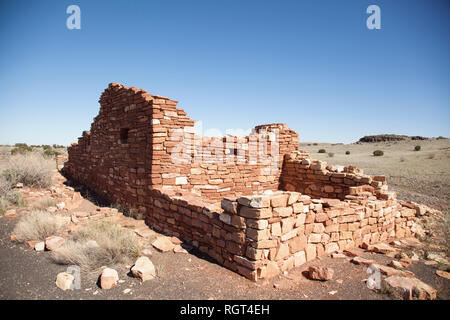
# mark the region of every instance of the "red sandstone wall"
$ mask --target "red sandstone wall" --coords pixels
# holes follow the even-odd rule
[[[283,124],[262,125],[255,128],[250,136],[239,138],[234,136],[230,144],[225,137],[213,138],[196,135],[193,130],[194,123],[182,109],[176,107],[177,102],[164,97],[147,94],[145,90],[127,87],[117,84],[110,84],[99,100],[101,106],[99,114],[94,120],[90,132],[84,132],[77,144],[73,144],[68,150],[69,160],[66,165],[66,171],[75,179],[87,185],[113,202],[117,202],[138,209],[144,215],[149,204],[146,200],[149,190],[175,187],[188,190],[205,198],[218,200],[224,196],[238,194],[249,194],[266,190],[277,190],[284,154],[298,149],[298,135]],[[184,161],[173,163],[172,154],[178,149]],[[128,128],[128,143],[121,142],[120,131]],[[272,158],[272,143],[276,147],[278,158],[276,165]],[[266,151],[267,156],[263,159],[258,155],[262,154],[260,147]]]
[[[363,174],[362,170],[351,166],[345,167],[333,166],[329,166],[325,161],[313,160],[305,153],[293,152],[289,154],[286,154],[280,182],[280,189],[300,192],[318,198],[330,198],[343,200],[348,195],[354,195],[364,193],[373,195],[380,199],[392,199],[396,198],[395,192],[389,192],[386,181],[385,176],[372,176]]]

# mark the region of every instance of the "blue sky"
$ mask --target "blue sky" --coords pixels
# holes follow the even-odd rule
[[[364,135],[387,133],[430,136],[450,136],[449,122],[450,82],[450,6],[447,0],[367,1],[362,0],[330,1],[145,1],[41,1],[1,0],[0,8],[0,144],[23,142],[30,144],[69,144],[77,140],[83,130],[88,130],[99,109],[98,97],[111,81],[133,86],[180,101],[179,105],[194,119],[203,121],[203,129],[249,129],[259,124],[282,121],[299,133],[301,141],[354,142]],[[66,7],[76,3],[81,9],[81,30],[71,30],[66,28]],[[369,30],[366,26],[366,7],[376,3],[381,9],[381,30]]]

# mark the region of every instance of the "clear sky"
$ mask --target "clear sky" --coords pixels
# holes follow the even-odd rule
[[[449,122],[450,82],[450,0],[367,1],[363,0],[258,1],[98,1],[44,1],[0,0],[0,144],[23,142],[30,144],[69,144],[77,140],[83,130],[88,130],[99,109],[98,97],[111,81],[133,86],[180,101],[179,105],[194,119],[203,121],[203,129],[249,129],[259,124],[282,121],[299,133],[301,141],[354,142],[364,135],[388,133],[429,136],[450,136]],[[66,7],[76,3],[81,9],[81,30],[69,30],[66,26]],[[373,3],[381,8],[381,30],[369,30],[366,26],[366,8]]]

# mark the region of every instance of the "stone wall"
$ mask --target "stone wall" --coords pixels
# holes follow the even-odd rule
[[[371,243],[414,234],[415,230],[414,218],[415,210],[403,206],[395,200],[395,193],[389,191],[384,177],[368,176],[355,167],[334,167],[310,158],[307,153],[298,149],[298,135],[283,124],[268,124],[255,127],[249,136],[204,137],[195,132],[194,123],[174,100],[149,94],[145,91],[113,83],[101,94],[100,111],[88,131],[68,148],[68,160],[64,165],[63,171],[73,179],[87,186],[113,203],[120,204],[132,210],[137,218],[144,218],[149,226],[165,233],[175,235],[190,243],[213,258],[219,263],[253,280],[270,277],[321,255],[367,243]]]
[[[227,218],[222,218],[223,222],[242,219],[242,229],[245,233],[245,252],[241,255],[235,254],[234,259],[238,268],[238,272],[249,278],[254,280],[271,277],[323,255],[356,247],[365,244],[372,244],[413,235],[416,227],[414,219],[417,210],[404,207],[395,200],[378,200],[365,196],[350,196],[344,201],[336,199],[314,199],[296,192],[279,191],[272,194],[237,198],[235,201],[228,199],[222,200],[222,207]]]
[[[329,166],[326,161],[315,160],[311,159],[307,153],[303,152],[293,152],[289,154],[285,154],[285,159],[282,174],[280,180],[280,188],[289,191],[295,191],[315,197],[334,198],[343,200],[348,195],[354,195],[364,193],[368,195],[374,195],[380,199],[394,199],[396,196],[395,192],[389,191],[386,180],[384,176],[377,176],[365,175],[362,170],[352,166]]]

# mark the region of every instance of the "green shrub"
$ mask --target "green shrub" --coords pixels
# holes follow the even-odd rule
[[[45,149],[43,152],[44,155],[48,157],[53,157],[61,154],[60,152],[55,150],[50,147],[49,149]]]
[[[348,155],[350,154],[350,151],[346,151],[345,154]]]
[[[317,146],[319,144],[317,143],[313,143],[314,146]]]
[[[416,151],[420,151],[421,150],[421,146],[420,145],[416,145],[418,146],[415,146],[414,150]]]
[[[384,152],[380,150],[375,150],[373,153],[374,156],[383,156],[384,154]]]
[[[324,149],[320,149],[319,148],[318,153],[326,153],[326,150]]]

